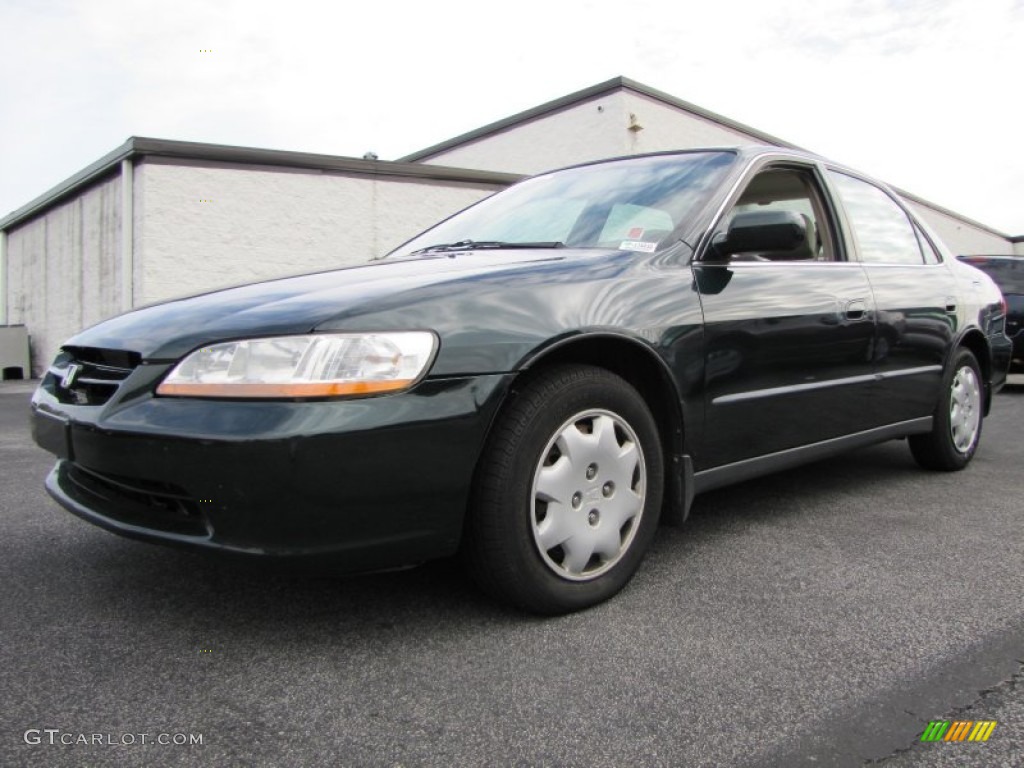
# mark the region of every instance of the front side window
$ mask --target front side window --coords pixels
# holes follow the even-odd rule
[[[910,219],[900,206],[879,187],[848,175],[832,171],[830,175],[845,209],[856,241],[860,260],[869,263],[908,264],[921,265],[924,261],[918,238]]]
[[[505,244],[551,243],[580,248],[596,247],[651,252],[668,244],[668,235],[693,215],[717,188],[736,158],[733,152],[715,151],[641,157],[574,168],[534,177],[504,190],[444,221],[393,251],[387,258],[406,256],[447,246],[476,243]]]
[[[815,177],[809,169],[781,167],[763,170],[752,179],[722,223],[720,231],[726,231],[735,217],[742,214],[774,211],[794,213],[802,220],[805,230],[805,241],[790,251],[756,252],[741,252],[733,256],[734,261],[837,261],[836,250],[829,225],[829,221]]]

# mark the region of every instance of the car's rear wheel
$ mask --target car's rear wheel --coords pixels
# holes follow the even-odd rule
[[[928,434],[910,436],[909,445],[915,460],[924,468],[937,470],[952,471],[963,469],[970,461],[977,449],[982,431],[984,404],[984,392],[980,367],[973,353],[966,349],[959,349],[943,377],[942,397],[934,415],[933,430]]]
[[[599,367],[557,366],[530,377],[512,397],[495,426],[479,466],[467,522],[464,552],[473,577],[489,594],[528,610],[551,615],[591,606],[616,594],[635,573],[657,527],[663,487],[663,460],[657,427],[643,399],[625,380]]]

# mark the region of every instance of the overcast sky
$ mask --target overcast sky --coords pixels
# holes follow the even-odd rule
[[[1024,235],[1024,100],[1021,95],[1024,0],[749,0],[630,0],[402,1],[118,0],[0,0],[0,217],[23,205],[135,135],[354,156],[371,151],[390,160],[620,74],[837,160],[1012,235]]]

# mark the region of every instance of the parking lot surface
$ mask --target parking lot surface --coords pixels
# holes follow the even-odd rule
[[[995,402],[976,458],[965,473],[938,474],[918,470],[903,442],[893,442],[699,497],[683,529],[663,528],[636,579],[613,601],[572,616],[542,620],[496,606],[477,594],[451,562],[398,572],[351,577],[250,567],[121,539],[68,515],[45,495],[41,483],[53,462],[28,437],[26,386],[0,387],[0,766],[453,766],[711,766],[886,765],[1015,766],[1024,759],[1024,600],[1024,509],[1020,479],[1024,408],[1024,381],[1018,379]],[[999,721],[988,743],[921,743],[918,738],[930,719]]]

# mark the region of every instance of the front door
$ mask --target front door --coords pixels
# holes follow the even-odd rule
[[[863,265],[845,259],[836,234],[835,219],[814,168],[789,165],[764,169],[752,178],[718,228],[724,232],[735,213],[783,209],[799,214],[807,226],[807,242],[790,252],[738,253],[723,263],[710,258],[693,264],[695,284],[700,294],[705,324],[705,441],[694,460],[697,471],[861,431],[872,406],[874,323],[874,299]]]

